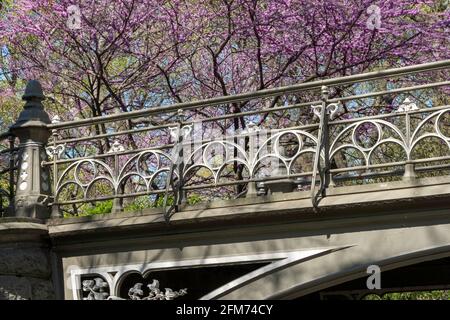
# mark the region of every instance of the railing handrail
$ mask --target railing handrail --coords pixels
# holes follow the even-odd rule
[[[100,154],[92,156],[79,157],[64,159],[53,161],[42,161],[41,165],[62,164],[73,163],[82,160],[108,158],[113,157],[116,155],[125,155],[134,154],[145,151],[154,150],[161,150],[174,148],[175,144],[171,143],[170,144],[158,145],[143,148],[127,150],[121,152]],[[379,119],[384,119],[404,116],[405,112],[394,112],[396,113],[382,114],[369,116],[359,117],[348,119],[334,120],[329,122],[329,126],[354,123],[364,121],[369,121]],[[270,129],[266,132],[269,134],[274,134],[280,132],[292,130],[313,130],[319,128],[319,122],[309,124],[276,129]],[[410,116],[427,112],[433,112],[443,110],[449,108],[449,104],[440,106],[423,109],[408,111]],[[57,143],[70,143],[82,141],[99,139],[99,136],[94,136],[92,137],[76,139],[58,140]],[[249,133],[239,133],[225,136],[227,139],[242,138],[247,137]],[[218,138],[216,137],[208,139],[202,139],[202,143],[205,143],[222,140],[226,140],[224,136]],[[186,146],[191,145],[194,141],[188,140],[181,145]],[[117,134],[109,134],[107,135],[101,135],[100,138],[112,136]]]
[[[380,91],[329,99],[328,102],[333,103],[337,103],[347,101],[392,94],[397,94],[412,91],[435,88],[445,86],[450,86],[450,81],[443,81],[434,83],[414,86]],[[71,143],[88,141],[119,136],[124,135],[170,128],[176,126],[176,122],[170,122],[163,125],[149,126],[127,130],[112,132],[113,133],[98,134],[91,136],[65,139],[55,141],[58,143]],[[269,109],[265,108],[264,109],[247,111],[207,118],[201,121],[207,122],[216,121],[227,119],[270,112],[274,112],[283,110],[294,109],[306,106],[309,106],[322,103],[320,101],[309,101],[307,102],[299,103],[278,107],[274,107]],[[197,121],[184,121],[181,125],[191,125]],[[312,125],[305,125],[306,128]],[[428,109],[432,110],[433,108]]]
[[[99,116],[85,119],[49,124],[47,128],[52,129],[74,128],[87,125],[91,125],[105,123],[113,121],[127,120],[159,113],[172,112],[179,110],[179,109],[188,110],[200,107],[206,107],[221,104],[238,102],[251,99],[268,97],[291,93],[318,88],[325,86],[332,86],[353,83],[370,80],[381,79],[393,76],[407,75],[427,71],[443,69],[450,67],[450,59],[428,63],[425,63],[411,66],[375,71],[354,75],[314,81],[287,86],[261,90],[252,92],[220,97],[173,104],[165,106],[110,115]]]

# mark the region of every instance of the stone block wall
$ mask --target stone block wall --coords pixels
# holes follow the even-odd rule
[[[8,222],[4,223],[0,223],[0,300],[22,300],[26,299],[39,300],[55,299],[55,292],[52,280],[52,274],[50,258],[50,250],[46,238],[46,226],[32,223],[16,222]]]

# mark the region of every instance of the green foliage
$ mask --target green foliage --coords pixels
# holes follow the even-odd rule
[[[157,208],[162,208],[164,205],[164,196],[162,195],[158,197],[157,197],[156,201],[153,203],[152,207]],[[171,195],[170,194],[167,198],[167,205],[169,206],[173,205],[174,201],[174,197]]]
[[[18,117],[21,110],[22,110],[23,104],[16,96],[4,97],[0,97],[0,132],[6,132],[10,125],[14,123],[14,122]],[[2,90],[2,85],[0,81],[0,93]]]
[[[80,217],[85,216],[91,216],[101,214],[106,214],[111,213],[113,205],[113,201],[111,200],[105,200],[107,201],[103,201],[89,204],[84,204],[77,208],[77,210],[78,214],[76,216]],[[74,217],[74,215],[68,212],[65,212],[64,215],[65,218],[72,217]]]
[[[80,217],[85,216],[89,216],[101,214],[107,214],[112,212],[113,200],[104,201],[88,204],[83,204],[76,208],[77,214],[74,214],[68,211],[74,211],[69,207],[65,208],[67,209],[63,216],[67,218],[76,216]],[[135,199],[131,202],[125,205],[124,206],[124,212],[136,212],[141,211],[145,209],[152,208],[162,208],[164,205],[164,195],[154,196],[142,196]],[[194,205],[205,200],[201,196],[197,194],[193,194],[188,197],[187,203],[190,205]],[[174,198],[172,195],[169,195],[167,202],[169,206],[173,204]]]
[[[128,205],[124,206],[124,211],[127,212],[133,212],[140,211],[147,208],[151,208],[153,204],[150,198],[151,197],[145,196],[141,197],[139,197],[135,199],[130,203]]]
[[[197,194],[192,194],[192,195],[188,197],[188,204],[193,205],[194,205],[203,201],[205,200],[199,195]]]
[[[100,214],[111,213],[113,205],[112,199],[107,201],[103,201],[95,205],[90,207],[86,210],[85,215],[89,216],[92,215]]]
[[[124,211],[129,212],[140,211],[149,208],[162,208],[164,205],[164,195],[157,196],[141,197],[137,198],[132,202],[124,207]],[[187,202],[190,205],[194,205],[204,200],[199,194],[194,194],[188,197]],[[171,195],[169,195],[167,201],[168,206],[172,205],[174,201],[174,197]]]
[[[0,217],[2,216],[3,212],[9,205],[8,197],[7,196],[7,195],[2,191],[7,189],[3,188],[5,187],[0,185]]]
[[[9,206],[8,191],[9,193],[9,175],[7,174],[0,174],[0,206],[1,210],[0,211],[5,209],[5,208]],[[0,171],[5,169],[5,168],[0,162]],[[0,158],[0,161],[5,161],[4,159]],[[2,213],[3,212],[0,212],[0,217]]]

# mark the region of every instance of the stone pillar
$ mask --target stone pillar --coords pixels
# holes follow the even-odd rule
[[[47,160],[45,146],[50,135],[47,125],[51,122],[48,115],[44,110],[42,104],[44,97],[41,86],[38,81],[30,81],[27,85],[23,98],[26,102],[24,108],[15,124],[10,128],[10,132],[20,140],[18,158],[18,168],[16,174],[16,190],[13,210],[8,213],[8,217],[0,218],[0,300],[8,300],[27,299],[40,300],[55,299],[55,289],[54,282],[59,280],[54,276],[59,273],[53,266],[57,265],[56,258],[52,253],[47,226],[44,219],[48,218],[50,211],[47,204],[50,193],[49,170],[41,165],[42,161]]]
[[[15,200],[14,202],[15,208],[14,216],[19,217],[27,217],[44,219],[49,217],[48,201],[50,196],[50,188],[49,171],[48,167],[42,167],[41,163],[47,159],[45,147],[51,134],[47,126],[50,122],[50,118],[43,108],[42,102],[45,98],[40,83],[34,80],[28,82],[24,95],[22,99],[26,101],[24,108],[15,124],[10,128],[10,132],[20,139]]]
[[[37,220],[26,218],[0,218],[0,300],[42,300],[55,299],[55,290],[52,279],[52,273],[48,234],[46,225],[42,224]]]

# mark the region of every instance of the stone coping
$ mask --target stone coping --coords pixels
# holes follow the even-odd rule
[[[34,242],[38,243],[44,238],[48,238],[48,226],[41,220],[30,218],[16,218],[10,217],[8,218],[0,218],[0,245],[4,244],[13,243]]]
[[[382,208],[393,211],[407,207],[434,204],[445,202],[449,203],[450,193],[450,176],[419,179],[412,182],[399,182],[379,183],[368,185],[330,188],[327,192],[327,196],[320,203],[318,212],[344,212],[348,215],[359,211],[363,208]],[[291,216],[298,220],[305,219],[309,220],[326,219],[327,217],[315,211],[311,204],[310,191],[298,192],[232,200],[224,200],[191,206],[187,206],[172,216],[169,225],[173,226],[180,225],[184,223],[189,224],[205,221],[221,223],[237,223],[233,220],[245,220],[252,219],[260,221],[269,216],[280,221],[280,216],[287,217]],[[152,224],[157,225],[168,225],[164,219],[162,210],[158,208],[136,212],[109,214],[86,217],[72,218],[62,218],[47,220],[50,234],[55,235],[68,232],[108,229],[118,227],[123,228],[140,226]]]

